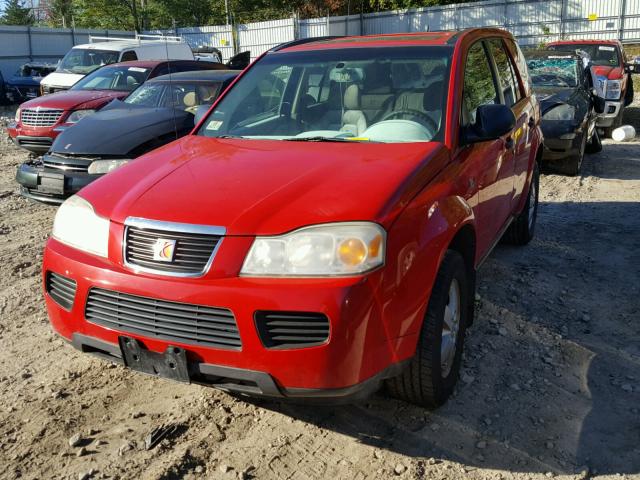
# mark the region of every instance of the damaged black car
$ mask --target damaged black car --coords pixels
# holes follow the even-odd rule
[[[60,203],[96,179],[148,152],[186,135],[240,72],[232,70],[209,70],[184,72],[156,77],[146,82],[122,101],[114,100],[100,111],[83,119],[59,135],[48,152],[42,157],[25,162],[18,169],[16,177],[22,195],[33,200],[49,203]]]
[[[604,106],[595,93],[589,57],[583,52],[565,52],[546,50],[529,51],[526,55],[530,77],[534,91],[540,103],[542,118],[541,126],[544,137],[543,165],[560,173],[574,176],[579,173],[585,153],[594,153],[600,151],[602,147],[595,124],[597,116]]]

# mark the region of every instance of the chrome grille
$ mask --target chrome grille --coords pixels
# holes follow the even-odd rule
[[[63,114],[63,109],[30,109],[28,108],[21,111],[20,119],[22,124],[28,126],[41,127],[54,126]]]
[[[125,222],[124,257],[126,265],[162,274],[177,276],[199,276],[206,272],[211,263],[224,234],[224,228],[162,222],[143,219],[130,218]],[[173,242],[173,252],[169,259],[160,260],[155,255],[158,244],[165,241]]]
[[[45,155],[43,159],[43,164],[45,168],[55,169],[72,172],[83,173],[87,173],[91,161],[86,161],[86,162],[49,155]]]
[[[156,338],[188,344],[237,349],[241,348],[241,341],[236,321],[232,312],[228,309],[168,301],[96,288],[90,288],[85,309],[85,317],[90,322],[111,329],[138,334],[151,338]]]

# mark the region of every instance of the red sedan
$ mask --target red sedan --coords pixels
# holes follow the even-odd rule
[[[149,374],[253,395],[345,401],[369,394],[386,381],[394,395],[422,405],[438,406],[451,395],[458,376],[465,332],[473,319],[476,270],[505,232],[512,243],[525,244],[533,237],[538,201],[537,161],[542,151],[538,104],[530,92],[525,60],[510,34],[496,29],[478,29],[455,33],[428,33],[316,39],[283,44],[260,57],[228,89],[190,135],[150,153],[91,184],[60,206],[44,255],[43,283],[49,316],[55,330],[77,348]]]
[[[135,61],[105,66],[85,77],[68,90],[36,98],[21,104],[16,113],[15,122],[8,127],[8,133],[17,145],[37,154],[45,153],[60,132],[103,107],[113,99],[122,99],[148,79],[171,72],[222,68],[220,64],[187,60],[175,60],[173,61]]]

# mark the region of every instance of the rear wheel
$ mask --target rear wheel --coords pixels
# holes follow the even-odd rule
[[[527,200],[523,210],[513,221],[506,232],[504,238],[505,241],[513,245],[526,245],[533,237],[537,218],[539,186],[539,172],[537,162],[536,162],[533,169],[531,182],[529,188]]]
[[[448,250],[439,269],[427,308],[414,356],[402,374],[386,381],[387,388],[393,396],[418,405],[433,408],[442,405],[452,394],[458,378],[465,333],[470,313],[469,303],[474,296],[463,257],[456,251]]]

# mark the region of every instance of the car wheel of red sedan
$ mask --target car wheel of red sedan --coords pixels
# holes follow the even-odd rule
[[[415,354],[402,374],[387,381],[387,387],[391,394],[408,402],[431,408],[441,406],[452,393],[457,381],[469,312],[468,303],[471,299],[470,285],[463,257],[457,252],[450,250],[446,253],[437,276],[430,298]]]

